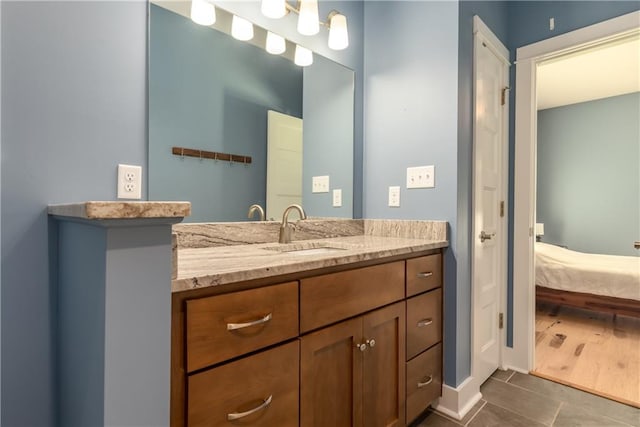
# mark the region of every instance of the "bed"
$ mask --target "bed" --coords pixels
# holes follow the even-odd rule
[[[536,241],[535,246],[536,300],[541,301],[573,306],[618,314],[640,317],[640,257],[606,255],[583,253]]]

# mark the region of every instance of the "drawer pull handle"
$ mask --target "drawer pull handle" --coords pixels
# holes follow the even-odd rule
[[[433,379],[434,378],[430,375],[426,380],[427,381],[419,382],[418,382],[417,386],[418,388],[422,388],[432,383]]]
[[[433,274],[433,272],[419,272],[421,273],[417,273],[417,277],[420,278],[427,278],[432,276]]]
[[[424,327],[432,324],[433,322],[432,318],[425,318],[427,319],[423,319],[417,322],[417,326],[420,327]]]
[[[228,323],[227,326],[227,330],[234,330],[241,329],[261,324],[265,323],[271,320],[272,318],[272,313],[270,313],[265,316],[257,320],[245,323]]]
[[[231,421],[243,418],[264,409],[270,405],[272,401],[272,395],[264,400],[262,404],[248,411],[239,413],[233,413],[227,414],[227,421]]]

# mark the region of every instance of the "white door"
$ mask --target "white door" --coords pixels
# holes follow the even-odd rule
[[[505,180],[506,176],[507,128],[508,108],[506,87],[508,83],[508,53],[498,39],[485,27],[475,33],[474,60],[474,123],[472,252],[473,338],[473,377],[481,384],[499,367],[502,340],[499,325],[502,308],[501,299],[506,280],[506,243]]]
[[[302,119],[269,110],[268,115],[267,150],[266,219],[271,220],[279,220],[288,205],[302,203],[302,172],[303,154]]]

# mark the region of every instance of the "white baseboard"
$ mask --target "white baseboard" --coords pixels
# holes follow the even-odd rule
[[[439,399],[434,407],[436,411],[438,411],[456,420],[461,420],[473,407],[482,397],[479,389],[479,385],[474,381],[473,377],[469,377],[456,388],[451,387],[443,384],[442,397]]]

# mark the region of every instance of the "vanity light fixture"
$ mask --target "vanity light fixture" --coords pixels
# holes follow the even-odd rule
[[[318,5],[317,0],[301,0],[300,5],[297,29],[300,34],[309,36],[317,34],[320,26],[319,24]]]
[[[331,11],[327,17],[326,23],[319,20],[318,5],[318,0],[298,0],[298,8],[291,5],[285,0],[262,0],[261,7],[262,13],[269,18],[280,18],[286,15],[290,11],[298,14],[297,29],[300,34],[310,36],[318,34],[321,25],[329,28],[329,34],[328,45],[331,50],[342,50],[348,47],[349,43],[348,39],[347,20],[345,15],[335,10]]]
[[[190,17],[194,22],[200,25],[207,26],[213,25],[216,20],[216,16],[215,9],[214,5],[205,0],[192,0],[191,4]]]
[[[276,19],[284,17],[287,13],[286,0],[262,0],[261,7],[262,12],[266,17]]]
[[[349,45],[346,16],[334,10],[328,15],[329,27],[329,32],[328,47],[334,50],[343,50]]]
[[[299,66],[310,66],[313,62],[313,55],[312,51],[303,47],[299,45],[296,45],[294,60],[295,64]]]
[[[272,31],[268,31],[266,38],[266,50],[268,53],[276,55],[284,53],[286,50],[286,44],[285,39],[281,36],[271,32]]]
[[[243,41],[247,41],[252,39],[254,35],[253,24],[247,20],[243,18],[233,15],[232,22],[232,27],[231,31],[232,35],[235,39]]]

